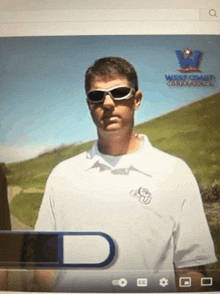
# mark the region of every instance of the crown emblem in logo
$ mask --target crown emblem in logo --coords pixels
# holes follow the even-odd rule
[[[196,72],[194,71],[200,72],[199,68],[200,60],[203,52],[196,50],[194,52],[190,49],[188,48],[183,51],[183,52],[180,50],[176,50],[176,54],[179,64],[181,68],[177,71],[184,72]]]

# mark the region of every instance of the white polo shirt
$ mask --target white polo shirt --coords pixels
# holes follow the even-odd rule
[[[92,291],[120,291],[119,286],[112,287],[112,280],[126,278],[133,290],[138,290],[136,282],[137,278],[148,278],[148,287],[144,291],[175,291],[174,266],[178,268],[203,265],[216,262],[213,243],[205,216],[198,186],[192,172],[183,160],[165,153],[153,147],[145,135],[140,135],[141,145],[136,152],[120,156],[103,155],[98,150],[96,142],[90,150],[58,164],[49,176],[35,229],[39,231],[99,231],[110,235],[117,245],[117,259],[109,268],[97,270],[60,270],[57,278],[55,291],[86,291],[88,287]],[[168,280],[168,285],[162,287],[159,282],[162,277]],[[71,250],[71,246],[67,250]]]

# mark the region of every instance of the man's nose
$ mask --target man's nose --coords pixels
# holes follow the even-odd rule
[[[103,107],[105,107],[109,108],[114,107],[115,103],[114,100],[109,94],[105,94],[105,96],[103,102]]]

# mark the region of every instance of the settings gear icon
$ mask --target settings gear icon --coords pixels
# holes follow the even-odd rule
[[[159,285],[163,287],[167,286],[168,284],[168,280],[169,279],[163,278],[159,280]]]

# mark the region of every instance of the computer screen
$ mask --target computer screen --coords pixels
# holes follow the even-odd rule
[[[11,230],[1,229],[0,234],[0,286],[2,291],[45,291],[78,293],[83,292],[121,293],[211,291],[219,291],[219,199],[220,195],[219,170],[219,88],[220,84],[219,31],[220,3],[172,3],[114,2],[68,2],[58,3],[25,1],[7,3],[3,1],[1,5],[1,110],[1,165],[7,178],[7,192],[10,214]],[[6,214],[2,204],[2,220]]]

